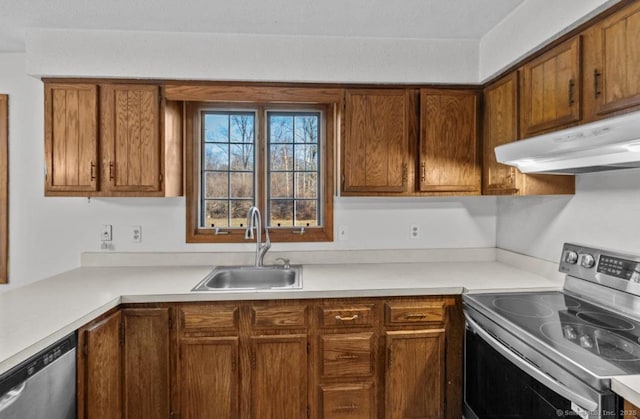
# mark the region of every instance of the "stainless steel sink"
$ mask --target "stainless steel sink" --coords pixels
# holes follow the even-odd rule
[[[297,289],[302,288],[302,265],[292,265],[287,268],[280,266],[265,266],[261,267],[251,266],[223,266],[217,267],[191,290],[196,291],[232,290],[251,289]]]

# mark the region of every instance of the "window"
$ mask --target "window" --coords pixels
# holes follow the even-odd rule
[[[254,204],[260,209],[264,225],[268,226],[272,241],[331,241],[333,237],[333,131],[335,104],[283,103],[254,103],[232,104],[217,102],[187,103],[187,242],[243,242],[248,210]]]

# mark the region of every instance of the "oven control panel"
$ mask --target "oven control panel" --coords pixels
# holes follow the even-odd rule
[[[569,275],[594,282],[612,282],[605,285],[617,287],[615,281],[621,282],[622,285],[631,283],[640,284],[640,256],[627,255],[616,251],[603,250],[590,247],[573,244],[565,243],[560,262],[560,271]]]

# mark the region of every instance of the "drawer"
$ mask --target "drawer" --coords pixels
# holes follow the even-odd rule
[[[320,320],[321,327],[338,327],[361,326],[371,326],[374,322],[374,304],[354,304],[356,305],[334,306],[321,307]]]
[[[321,343],[322,363],[321,376],[326,377],[367,376],[372,375],[374,370],[374,337],[373,333],[359,333],[355,334],[339,334],[320,336]]]
[[[288,328],[305,327],[307,323],[307,305],[254,305],[252,308],[252,325],[256,327],[267,328]]]
[[[399,303],[390,302],[386,303],[385,312],[386,321],[387,325],[400,324],[442,323],[444,321],[445,309],[445,305],[443,301],[434,301],[430,302],[397,302]]]
[[[195,305],[193,306],[183,306],[179,308],[179,316],[182,328],[184,332],[190,332],[207,331],[217,329],[237,328],[238,306],[234,305]]]
[[[341,384],[321,386],[321,418],[326,419],[372,419],[376,417],[374,386],[370,383],[359,383],[357,384]]]

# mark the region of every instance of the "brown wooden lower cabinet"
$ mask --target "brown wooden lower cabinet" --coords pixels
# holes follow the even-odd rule
[[[623,411],[624,409],[624,419],[636,419],[640,418],[640,408],[636,406],[630,402],[626,400],[624,400]]]
[[[78,359],[78,417],[95,419],[148,418],[191,419],[199,418],[313,419],[434,418],[459,419],[461,415],[461,372],[463,323],[459,296],[427,297],[352,298],[344,299],[187,303],[126,305],[80,329]]]

